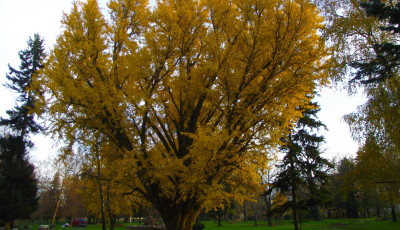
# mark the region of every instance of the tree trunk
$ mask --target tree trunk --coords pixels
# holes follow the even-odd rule
[[[107,200],[107,209],[109,217],[110,225],[110,230],[114,230],[115,226],[115,217],[112,213],[111,209],[110,196],[109,192],[110,188],[110,182],[108,179],[107,184],[107,190],[106,194]]]
[[[294,230],[299,230],[299,225],[298,218],[297,209],[294,207],[292,207],[294,222]]]
[[[252,205],[254,216],[254,226],[258,226],[258,211],[256,206],[257,205],[253,203]]]
[[[244,222],[248,221],[247,212],[247,205],[245,200],[243,203],[243,212],[244,216],[243,220]]]
[[[194,204],[190,201],[186,200],[187,201],[181,201],[172,205],[171,203],[167,204],[165,203],[158,206],[158,210],[159,210],[165,224],[167,230],[192,230],[194,224],[198,215],[200,214],[201,210],[199,205]]]
[[[105,209],[104,211],[104,199],[102,186],[101,179],[100,158],[98,150],[97,153],[97,174],[99,186],[100,199],[101,207],[101,216],[102,230],[106,230]]]
[[[196,224],[199,224],[200,222],[200,214],[199,214],[196,219]]]
[[[265,197],[266,201],[267,211],[267,215],[268,227],[271,227],[272,225],[272,220],[271,205],[272,207],[271,201],[271,197],[270,195],[266,195]]]
[[[291,165],[292,170],[290,170],[291,176],[291,187],[292,199],[292,203],[291,207],[293,212],[294,224],[294,230],[299,230],[299,224],[297,210],[297,199],[296,194],[297,186],[294,174],[294,163],[292,160]],[[293,160],[293,159],[294,158],[290,159]]]
[[[272,225],[272,209],[271,211],[272,203],[272,196],[271,198],[272,191],[268,193],[265,196],[266,207],[267,215],[268,227],[271,227]],[[267,180],[269,184],[271,180],[270,171],[269,169],[267,172]],[[268,186],[267,190],[271,187],[269,186]]]
[[[268,227],[271,227],[272,225],[272,215],[270,214],[267,215]]]
[[[59,194],[57,198],[57,201],[55,210],[53,214],[52,223],[50,224],[54,225],[55,224],[55,220],[58,210],[59,206],[61,202],[61,191],[59,191]]]
[[[219,208],[217,208],[217,217],[218,227],[222,226],[221,222],[222,216],[221,209]]]
[[[397,221],[396,213],[394,204],[393,203],[392,201],[391,204],[391,211],[392,221],[395,222]]]
[[[14,208],[14,197],[15,196],[11,195],[11,200],[10,204],[11,210],[10,209],[11,213],[11,218],[8,218],[8,222],[6,219],[5,223],[6,221],[6,226],[9,226],[9,229],[13,229],[14,228],[15,220],[15,214],[14,216],[15,211],[13,210]],[[15,190],[15,183],[12,183],[11,188],[11,194],[14,194]]]

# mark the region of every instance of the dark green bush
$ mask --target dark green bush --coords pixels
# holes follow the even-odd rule
[[[202,223],[197,223],[193,225],[193,230],[201,230],[205,228],[205,225]]]

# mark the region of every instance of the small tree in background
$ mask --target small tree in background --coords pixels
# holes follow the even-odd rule
[[[345,210],[346,218],[358,218],[359,203],[356,198],[356,194],[358,194],[359,190],[356,184],[357,180],[355,173],[355,160],[350,158],[345,157],[335,164],[336,172],[332,176],[331,191],[333,191],[333,204],[336,209],[341,210]],[[344,217],[342,212],[339,217]]]

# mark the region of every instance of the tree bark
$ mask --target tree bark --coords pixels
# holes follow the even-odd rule
[[[392,220],[393,222],[397,222],[396,211],[395,212],[395,207],[392,201],[391,203],[391,212]]]
[[[101,203],[101,216],[102,230],[106,230],[105,209],[104,211],[104,199],[102,186],[101,179],[100,158],[98,150],[96,155],[97,159],[97,174],[99,186],[100,199]]]
[[[299,224],[297,210],[297,198],[296,194],[297,186],[294,174],[294,166],[293,157],[291,160],[291,171],[290,169],[291,177],[291,186],[292,202],[291,209],[292,207],[294,222],[294,230],[299,230]]]
[[[254,214],[254,226],[258,226],[258,211],[256,206],[253,202],[252,206]]]
[[[244,221],[245,223],[248,219],[247,214],[247,208],[246,201],[243,202],[243,207]]]
[[[294,207],[292,207],[294,222],[294,230],[299,230],[299,225],[298,218],[297,209]]]
[[[267,211],[267,215],[268,227],[271,227],[272,225],[272,215],[271,210],[272,212],[271,207],[272,206],[271,202],[272,204],[271,199],[271,195],[266,195],[265,200],[266,198]]]
[[[108,179],[107,184],[107,190],[106,194],[107,200],[107,209],[109,217],[110,225],[110,230],[114,230],[115,226],[115,217],[112,213],[111,209],[110,196],[109,189],[110,191],[110,182]]]
[[[172,205],[170,203],[159,208],[160,213],[166,226],[166,230],[192,230],[194,224],[198,215],[199,215],[201,210],[199,205],[191,206],[192,202],[190,201],[181,201]]]
[[[267,215],[268,227],[271,227],[272,225],[272,216],[269,212]]]
[[[58,196],[57,197],[57,201],[55,210],[53,214],[52,223],[50,224],[54,225],[56,216],[58,211],[59,206],[61,201],[61,194],[62,196],[61,191],[60,189]]]

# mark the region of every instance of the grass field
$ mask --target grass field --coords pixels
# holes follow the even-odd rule
[[[380,220],[378,221],[372,218],[370,219],[327,219],[319,222],[309,221],[302,224],[302,230],[333,229],[349,230],[353,229],[372,230],[400,230],[400,222],[393,222],[390,220]],[[259,221],[259,226],[254,226],[254,221],[242,222],[236,221],[222,222],[222,226],[218,227],[216,222],[212,221],[203,221],[206,227],[205,230],[248,230],[246,229],[255,230],[263,229],[268,230],[290,230],[294,229],[292,221],[285,221],[273,222],[273,227],[268,227],[266,221]],[[101,225],[90,224],[83,230],[101,230]],[[77,230],[77,228],[67,227],[69,228],[61,228],[62,223],[55,227],[55,230]],[[117,226],[115,230],[126,230],[126,224]],[[38,224],[33,224],[31,230],[38,230]]]
[[[393,222],[389,220],[379,221],[374,220],[376,219],[330,219],[317,222],[311,221],[303,223],[301,227],[302,230],[325,229],[348,229],[379,230],[400,230],[400,222]],[[274,222],[272,227],[268,227],[266,222],[259,222],[259,226],[254,226],[254,222],[222,222],[223,227],[218,227],[216,223],[212,222],[203,222],[206,226],[205,230],[241,230],[252,229],[256,230],[260,229],[281,230],[290,230],[295,229],[291,221]]]

